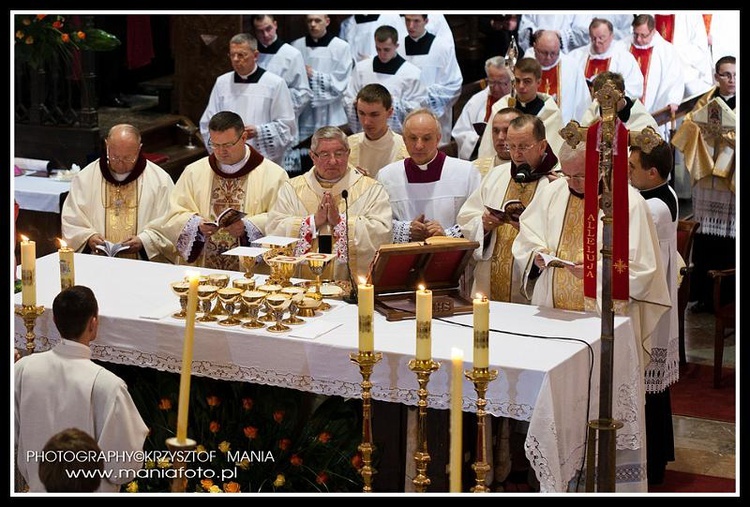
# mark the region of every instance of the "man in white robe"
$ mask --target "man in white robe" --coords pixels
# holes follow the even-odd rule
[[[510,93],[512,89],[514,76],[502,56],[495,56],[486,60],[485,64],[486,80],[486,87],[475,94],[467,101],[453,127],[451,134],[457,145],[458,157],[465,160],[476,160],[480,137],[487,125],[491,115],[492,107],[500,98]]]
[[[302,54],[299,50],[278,37],[277,31],[278,25],[274,16],[264,14],[252,16],[254,32],[258,42],[259,53],[257,63],[260,67],[283,78],[289,88],[298,128],[298,135],[293,142],[295,146],[299,141],[299,121],[302,111],[310,104],[313,94],[308,81],[307,72]],[[286,151],[283,167],[292,175],[300,173],[302,169],[300,152],[292,147]]]
[[[330,236],[330,252],[336,256],[333,263],[333,279],[349,281],[349,268],[355,283],[360,278],[368,275],[370,263],[381,244],[391,243],[391,208],[384,187],[374,179],[361,174],[348,163],[349,151],[346,134],[336,127],[323,127],[312,136],[311,156],[315,164],[311,170],[284,183],[278,192],[278,198],[268,214],[267,234],[298,238],[295,248],[294,255],[321,251],[323,231]],[[348,194],[344,199],[343,192]]]
[[[471,162],[447,156],[438,149],[441,137],[439,120],[429,109],[420,109],[408,114],[404,124],[404,140],[410,157],[386,166],[379,171],[377,178],[383,185],[388,194],[393,212],[393,243],[401,243],[423,240],[434,235],[443,236],[462,237],[462,232],[456,221],[459,210],[471,193],[479,187],[481,176]]]
[[[579,121],[591,101],[591,96],[583,72],[574,59],[560,52],[560,39],[555,32],[548,30],[541,30],[536,34],[533,47],[524,56],[536,58],[542,68],[541,84],[538,91],[553,97],[561,111],[562,123],[566,124],[572,119]]]
[[[358,120],[362,127],[362,132],[352,134],[348,137],[348,141],[350,150],[349,163],[353,165],[363,174],[375,178],[381,168],[391,163],[409,157],[401,135],[394,132],[389,126],[388,122],[393,113],[392,98],[387,88],[377,83],[372,83],[364,86],[358,93],[355,102]]]
[[[56,296],[52,308],[54,321],[62,340],[50,350],[25,356],[14,363],[14,443],[16,451],[16,466],[32,493],[45,493],[45,488],[39,477],[39,464],[40,454],[48,440],[58,432],[68,428],[77,428],[91,435],[104,453],[118,453],[104,462],[104,474],[97,492],[118,493],[120,485],[135,478],[135,474],[144,464],[138,458],[149,431],[131,397],[125,382],[105,368],[91,361],[90,343],[96,339],[99,324],[97,300],[89,287],[77,285],[65,289]]]
[[[365,60],[369,60],[377,54],[375,46],[374,34],[377,28],[383,25],[388,25],[394,27],[398,32],[398,40],[402,40],[407,34],[405,25],[399,14],[391,13],[385,13],[381,14],[361,14],[349,16],[342,21],[339,28],[339,37],[349,43],[355,63]]]
[[[514,85],[516,93],[516,97],[508,96],[503,97],[493,105],[490,117],[490,122],[498,110],[507,107],[515,107],[524,113],[539,116],[544,123],[547,141],[551,147],[553,152],[557,152],[564,141],[558,132],[563,127],[561,112],[553,97],[538,91],[541,84],[542,69],[540,64],[535,58],[523,58],[517,61],[514,70]],[[492,156],[494,152],[491,133],[488,129],[485,129],[479,145],[478,157]]]
[[[628,96],[625,91],[625,84],[622,75],[608,71],[604,71],[596,75],[592,84],[592,90],[595,95],[608,80],[612,82],[615,88],[623,94],[616,106],[618,117],[629,131],[638,132],[648,127],[652,128],[661,136],[663,136],[663,132],[652,115],[647,111],[641,101]],[[581,126],[588,126],[601,119],[601,109],[598,101],[595,97],[591,104],[587,109],[579,122]]]
[[[258,57],[257,40],[250,34],[237,34],[229,42],[229,56],[234,70],[218,77],[210,94],[207,106],[200,120],[200,130],[203,140],[210,152],[208,125],[211,118],[220,111],[233,111],[240,115],[245,123],[245,128],[250,145],[265,157],[282,166],[286,152],[292,146],[297,136],[297,123],[290,91],[283,78],[258,66],[256,62]]]
[[[221,254],[237,246],[248,246],[256,239],[265,235],[267,213],[275,199],[281,184],[289,179],[286,171],[279,165],[265,158],[257,151],[245,143],[248,137],[242,119],[238,114],[223,110],[212,117],[209,123],[209,143],[213,146],[214,152],[186,167],[169,198],[169,210],[160,222],[159,229],[175,243],[183,263],[212,268],[239,271],[239,257]],[[244,217],[224,227],[208,224],[229,207],[245,213]]]
[[[586,28],[590,20],[590,15],[580,14],[522,14],[518,28],[518,44],[525,52],[533,46],[533,34],[540,30],[551,30],[559,34],[561,42],[561,49],[563,53],[567,53],[578,47],[585,45],[588,41]]]
[[[78,252],[99,254],[97,247],[106,241],[128,246],[117,256],[173,263],[176,259],[175,245],[149,224],[160,217],[168,210],[168,202],[166,198],[175,186],[171,176],[159,166],[145,158],[141,150],[141,134],[133,125],[119,124],[111,128],[106,139],[106,152],[75,175],[71,182],[70,191],[63,205],[61,215],[61,232],[67,246]]]
[[[510,152],[511,159],[491,169],[479,188],[472,193],[459,211],[457,222],[465,238],[481,243],[472,256],[476,262],[474,270],[472,294],[481,293],[496,301],[528,303],[521,293],[521,273],[513,258],[511,246],[518,233],[518,216],[511,214],[496,215],[487,208],[500,210],[507,201],[517,199],[526,207],[541,189],[548,185],[559,166],[557,158],[546,142],[543,122],[537,117],[510,111],[506,113],[498,113],[493,124],[493,138],[498,139],[499,129],[494,126],[503,121],[509,123],[506,143],[514,148]],[[523,163],[531,167],[530,177],[521,181],[516,180],[519,168]],[[518,147],[530,147],[523,150]]]
[[[670,147],[666,142],[662,142],[647,153],[638,146],[632,146],[629,158],[629,178],[632,186],[639,190],[648,205],[657,232],[659,251],[666,274],[672,308],[660,318],[653,334],[650,360],[646,367],[645,377],[646,397],[646,421],[648,466],[647,471],[649,484],[663,483],[666,464],[675,459],[672,425],[672,413],[669,387],[679,380],[678,282],[680,260],[677,248],[677,226],[679,211],[677,195],[668,182],[672,167],[672,156]]]
[[[507,137],[510,121],[524,113],[514,108],[509,107],[500,110],[494,115],[492,124],[490,125],[495,153],[492,157],[484,157],[473,160],[473,164],[477,167],[483,179],[487,176],[491,169],[499,165],[507,163],[511,161],[511,155],[507,147]]]
[[[421,78],[421,70],[398,54],[399,39],[397,30],[391,26],[385,25],[379,27],[375,32],[374,38],[377,55],[366,60],[359,61],[356,65],[345,93],[344,98],[345,107],[351,130],[354,134],[362,130],[357,118],[355,106],[355,99],[360,89],[364,86],[371,83],[380,83],[388,89],[392,97],[394,113],[389,119],[389,125],[393,131],[400,134],[402,130],[402,123],[406,115],[411,111],[429,104],[428,92]]]
[[[611,20],[600,17],[594,17],[591,22],[588,30],[590,39],[590,43],[570,52],[570,56],[577,60],[579,66],[583,71],[590,87],[597,74],[608,71],[618,73],[623,76],[627,96],[638,99],[642,96],[644,79],[635,57],[621,44],[615,42],[617,38]],[[632,16],[628,25],[628,39],[621,39],[628,41],[632,38],[630,24]]]
[[[447,42],[426,30],[432,20],[425,14],[405,14],[404,19],[408,35],[399,46],[398,53],[421,70],[421,79],[427,90],[429,106],[441,121],[442,138],[449,142],[453,123],[452,108],[459,96],[463,82],[463,77],[456,56],[454,45]]]
[[[298,118],[299,136],[301,140],[306,140],[319,128],[326,126],[341,126],[347,124],[347,119],[343,104],[343,94],[349,82],[354,65],[349,44],[329,31],[330,19],[328,15],[320,14],[306,15],[307,35],[294,40],[291,45],[300,51],[304,61],[307,77],[312,93],[312,99],[308,105],[303,108]]]

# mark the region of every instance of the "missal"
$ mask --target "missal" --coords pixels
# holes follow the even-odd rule
[[[213,225],[220,228],[226,227],[243,218],[247,214],[241,211],[234,208],[228,208],[221,212],[215,221],[211,222],[206,222],[207,225]]]
[[[485,208],[497,218],[503,222],[507,223],[512,221],[517,222],[520,216],[525,209],[524,203],[517,199],[510,199],[504,203],[500,209],[496,209],[485,205]]]
[[[129,246],[121,243],[113,243],[105,239],[105,242],[96,246],[96,250],[97,249],[104,253],[108,256],[113,257],[119,253],[125,250],[129,249]]]
[[[574,262],[567,260],[562,259],[556,256],[542,252],[539,252],[545,263],[545,267],[559,268],[560,267],[570,266],[572,267],[576,265]]]

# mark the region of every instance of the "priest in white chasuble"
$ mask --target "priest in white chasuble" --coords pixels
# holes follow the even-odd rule
[[[208,123],[209,140],[214,153],[187,166],[177,182],[169,200],[169,210],[159,224],[159,229],[174,242],[183,262],[209,268],[240,271],[239,256],[221,255],[226,251],[237,246],[248,246],[256,239],[265,235],[267,213],[283,183],[288,180],[287,172],[279,165],[263,157],[258,151],[246,144],[247,136],[242,118],[234,112],[223,111],[214,115]],[[247,214],[224,228],[208,224],[229,207]]]
[[[174,263],[176,259],[176,251],[173,242],[151,226],[151,222],[160,218],[167,210],[167,197],[174,186],[171,176],[159,166],[145,158],[141,150],[141,135],[137,128],[128,124],[118,124],[111,128],[106,139],[106,153],[88,165],[72,179],[69,193],[63,205],[61,215],[61,230],[64,241],[75,251],[86,253],[99,253],[97,246],[107,241],[124,244],[129,247],[116,256],[121,257]]]
[[[309,252],[322,252],[335,254],[335,260],[331,263],[335,280],[349,281],[349,268],[355,280],[367,276],[370,264],[380,245],[391,242],[391,229],[392,213],[387,193],[381,184],[374,179],[363,175],[349,164],[349,147],[346,134],[337,127],[328,126],[317,130],[311,141],[310,155],[314,163],[311,170],[284,183],[278,191],[278,198],[269,212],[266,229],[268,234],[298,238],[293,255],[302,255]]]

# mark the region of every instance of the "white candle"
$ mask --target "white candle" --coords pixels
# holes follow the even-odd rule
[[[68,247],[65,241],[59,238],[60,248],[58,252],[59,256],[59,262],[60,276],[61,290],[63,290],[74,285],[75,285],[74,257],[74,253],[72,249]]]
[[[426,290],[424,286],[420,285],[419,289],[416,293],[416,360],[431,360],[431,331],[432,309],[432,294],[430,290]]]
[[[358,287],[358,304],[359,326],[359,353],[371,353],[374,348],[374,334],[373,323],[374,301],[374,287],[361,278]]]
[[[21,269],[22,279],[22,304],[25,306],[36,306],[36,294],[35,265],[36,259],[35,242],[22,235],[21,252],[21,261],[22,265]]]
[[[186,308],[186,321],[179,392],[177,430],[177,441],[182,444],[186,442],[187,438],[187,421],[189,405],[191,372],[192,361],[196,312],[197,310],[197,299],[199,280],[199,273],[195,271],[189,271],[187,274],[189,285],[188,298]]]
[[[473,354],[474,352],[473,365],[476,368],[489,368],[489,302],[487,297],[478,294],[473,301],[473,325],[474,333]]]
[[[461,492],[462,488],[462,416],[463,359],[464,355],[462,349],[452,348],[451,351],[452,363],[451,374],[450,437],[449,469],[450,473],[450,492]]]

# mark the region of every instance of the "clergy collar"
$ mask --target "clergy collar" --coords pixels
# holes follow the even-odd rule
[[[527,114],[530,114],[536,116],[539,111],[543,108],[544,102],[538,94],[535,98],[529,102],[524,104],[518,98],[516,108]]]
[[[247,160],[247,163],[238,171],[232,174],[224,172],[221,168],[221,163],[219,163],[213,153],[210,155],[208,161],[211,168],[215,174],[223,178],[230,179],[239,178],[248,174],[263,162],[264,158],[259,152],[255,150],[252,146],[246,145],[248,150],[250,150],[250,155]]]
[[[555,68],[560,62],[561,58],[562,57],[558,55],[558,57],[555,62],[551,65],[546,67],[542,66],[542,70],[545,71]]]
[[[431,162],[428,163],[426,169],[422,169],[422,167],[416,164],[411,157],[405,158],[404,163],[407,179],[409,183],[431,183],[440,180],[443,167],[446,158],[446,154],[438,150],[436,155]]]
[[[590,59],[606,59],[610,58],[613,52],[614,48],[614,39],[613,42],[610,46],[604,53],[598,54],[593,52],[592,46],[589,46],[589,51],[588,49]]]
[[[576,191],[574,190],[566,183],[566,185],[571,195],[580,199],[584,199],[584,194]],[[598,195],[601,196],[603,192],[603,180],[600,179],[599,184],[599,188]]]
[[[429,54],[430,49],[435,39],[436,36],[426,31],[420,38],[414,39],[410,36],[405,37],[405,53],[410,56],[415,55],[424,55]]]
[[[257,83],[266,70],[256,65],[255,69],[247,77],[243,77],[239,75],[235,70],[234,74],[234,83]]]
[[[324,47],[329,45],[335,35],[332,33],[327,31],[323,36],[316,40],[312,38],[309,34],[305,36],[306,46],[309,47]]]
[[[623,123],[627,123],[630,118],[632,109],[634,102],[630,97],[624,96],[624,100],[626,101],[626,105],[622,110],[617,112],[617,116]]]
[[[377,73],[395,75],[399,69],[406,61],[402,56],[397,54],[390,60],[386,63],[384,63],[376,56],[373,57],[373,71]]]
[[[107,160],[106,153],[99,158],[99,168],[104,179],[109,183],[118,186],[124,186],[138,179],[145,169],[147,160],[142,154],[142,152],[139,152],[134,168],[124,180],[118,181],[111,173]]]
[[[258,46],[258,50],[260,53],[271,54],[276,54],[280,50],[284,43],[284,41],[277,36],[276,40],[268,46],[265,46],[259,42]]]
[[[652,39],[650,43],[646,45],[641,45],[635,44],[633,41],[632,46],[635,48],[639,50],[646,50],[652,48],[654,45],[654,40],[658,34],[659,36],[658,32],[654,35],[654,39]]]
[[[658,199],[664,202],[670,211],[672,221],[674,222],[677,218],[677,201],[668,186],[668,181],[664,181],[664,182],[655,187],[645,190],[641,190],[640,192],[643,198],[647,200],[650,199]]]
[[[551,148],[548,141],[545,153],[539,165],[531,171],[529,180],[522,183],[527,183],[535,181],[551,173],[554,168],[558,163],[558,159]],[[518,166],[511,159],[511,177],[515,178],[515,177],[518,172]]]
[[[315,179],[322,187],[327,188],[331,188],[337,183],[343,179],[346,173],[339,178],[334,180],[329,180],[321,178],[317,172],[318,171],[313,171],[313,175]]]
[[[357,24],[372,22],[376,21],[378,20],[380,16],[378,15],[355,15],[354,17]]]

